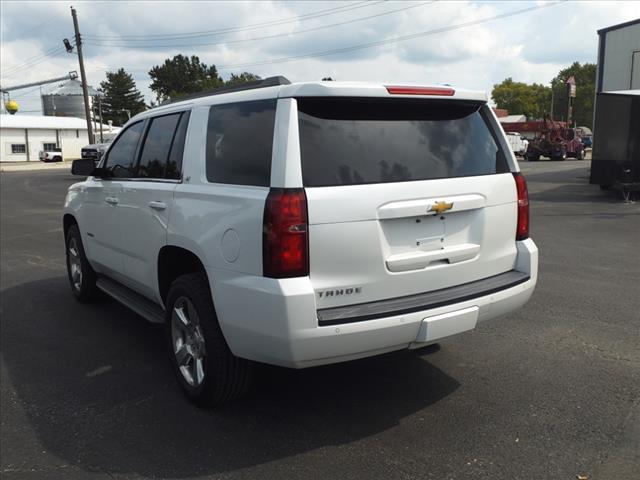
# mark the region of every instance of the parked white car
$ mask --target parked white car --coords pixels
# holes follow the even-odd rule
[[[506,137],[512,152],[520,156],[524,156],[527,149],[529,143],[527,139],[518,132],[506,132]]]
[[[44,150],[39,151],[39,160],[43,162],[59,162],[63,161],[62,149],[57,147],[51,147]]]
[[[528,302],[536,284],[538,251],[529,234],[527,185],[484,93],[442,87],[320,82],[294,84],[278,77],[158,107],[133,117],[109,147],[95,171],[91,160],[76,160],[73,171],[90,177],[68,188],[63,219],[70,287],[79,301],[89,301],[100,289],[149,320],[166,324],[167,343],[179,383],[189,398],[200,404],[216,405],[242,395],[249,383],[252,361],[299,368],[340,362],[397,350],[422,347],[476,327],[477,323],[510,313]]]

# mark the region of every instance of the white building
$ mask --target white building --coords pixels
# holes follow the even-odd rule
[[[0,161],[4,162],[17,161],[39,161],[38,155],[39,151],[52,149],[57,147],[62,149],[62,155],[65,160],[81,158],[81,148],[89,143],[88,138],[86,121],[81,118],[21,115],[19,113],[15,115],[0,115]],[[102,130],[105,137],[113,137],[121,128],[105,125]],[[100,139],[99,126],[95,133],[96,141]]]
[[[596,93],[615,91],[640,89],[640,18],[632,21],[598,30],[599,39]]]

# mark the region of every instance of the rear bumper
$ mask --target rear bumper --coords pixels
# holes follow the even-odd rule
[[[320,327],[315,302],[315,293],[308,278],[283,279],[279,280],[243,275],[227,271],[209,270],[214,300],[222,329],[229,346],[235,355],[256,361],[296,368],[301,368],[350,360],[401,349],[421,347],[475,327],[476,323],[505,315],[519,308],[529,300],[537,283],[538,251],[533,241],[529,239],[517,243],[518,254],[514,272],[520,273],[520,280],[512,285],[480,293],[472,298],[462,296],[460,301],[451,300],[444,305],[430,306],[423,310],[403,310],[397,314]]]

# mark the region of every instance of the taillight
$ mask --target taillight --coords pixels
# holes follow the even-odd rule
[[[263,221],[263,273],[265,277],[282,278],[305,276],[309,274],[308,247],[308,226],[307,203],[304,189],[271,189],[266,200]]]
[[[445,96],[452,96],[455,94],[455,90],[453,88],[443,87],[418,87],[396,86],[385,86],[389,94],[412,95],[422,95]]]
[[[526,240],[529,236],[529,203],[527,185],[524,177],[520,172],[513,173],[517,190],[518,214],[516,234],[516,240]]]

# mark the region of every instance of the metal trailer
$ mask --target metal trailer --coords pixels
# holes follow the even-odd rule
[[[627,91],[598,93],[596,97],[593,143],[590,183],[598,185],[604,190],[612,188],[622,191],[624,197],[628,202],[631,191],[640,190],[640,90],[631,90]]]

